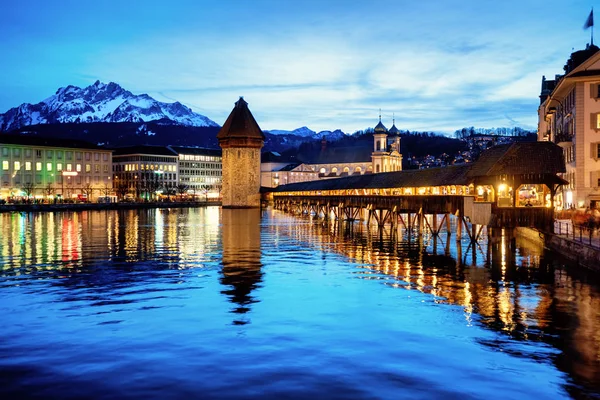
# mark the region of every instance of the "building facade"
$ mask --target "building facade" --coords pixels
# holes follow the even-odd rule
[[[150,200],[156,199],[161,195],[177,195],[177,187],[179,180],[179,158],[176,152],[166,146],[133,146],[115,149],[113,156],[113,172],[114,190],[117,197],[139,200],[143,199]]]
[[[173,146],[168,147],[178,155],[179,184],[188,195],[197,196],[214,199],[219,198],[222,188],[222,153],[220,149],[211,149],[195,147]]]
[[[83,141],[3,134],[0,138],[0,198],[4,200],[31,198],[42,199],[49,201],[80,200],[93,201],[100,196],[110,194],[113,186],[112,179],[112,151]]]
[[[538,141],[552,141],[562,147],[566,165],[566,171],[561,177],[568,182],[557,195],[556,206],[565,208],[576,207],[598,207],[600,202],[600,52],[596,45],[588,45],[586,49],[572,53],[564,68],[564,74],[555,76],[554,80],[548,80],[543,76],[538,113]]]

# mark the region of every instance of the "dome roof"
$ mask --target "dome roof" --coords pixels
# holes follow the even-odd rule
[[[390,129],[389,128],[389,133],[392,134],[398,135],[399,133],[399,131],[395,125],[394,123]]]
[[[375,133],[388,133],[388,132],[387,128],[383,125],[381,121],[379,121],[379,122],[374,129]]]

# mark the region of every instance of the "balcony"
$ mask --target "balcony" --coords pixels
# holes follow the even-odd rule
[[[573,135],[566,133],[560,133],[555,135],[554,142],[557,144],[564,142],[572,142],[573,136]]]

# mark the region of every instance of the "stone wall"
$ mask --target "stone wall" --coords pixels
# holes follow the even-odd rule
[[[222,154],[222,207],[239,208],[260,207],[260,148],[224,148]]]

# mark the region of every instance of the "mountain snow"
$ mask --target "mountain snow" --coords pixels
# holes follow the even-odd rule
[[[56,93],[39,103],[35,104],[24,103],[0,115],[0,131],[8,131],[30,125],[74,122],[75,123],[98,122],[145,122],[159,120],[176,124],[201,127],[206,126],[218,127],[219,125],[203,115],[195,113],[189,108],[178,102],[172,103],[159,102],[146,94],[135,95],[113,82],[106,84],[96,81],[93,85],[83,88],[70,85],[64,88],[58,89]]]
[[[319,139],[325,137],[331,140],[339,139],[345,135],[345,133],[339,129],[334,131],[325,131],[315,132],[305,126],[291,131],[285,130],[270,130],[265,132],[275,135],[294,135],[308,138]]]

